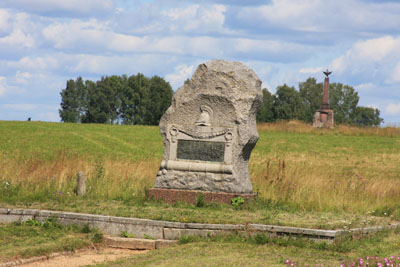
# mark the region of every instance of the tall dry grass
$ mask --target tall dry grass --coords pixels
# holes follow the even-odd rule
[[[330,157],[287,155],[281,158],[272,153],[262,157],[252,158],[250,166],[251,178],[254,190],[262,198],[283,202],[294,203],[301,209],[321,211],[372,212],[378,209],[387,208],[396,209],[400,200],[400,179],[394,179],[390,177],[379,177],[357,173],[357,171],[351,170],[344,171],[334,167],[336,163],[324,160]],[[140,161],[136,162],[107,160],[103,161],[91,161],[80,158],[68,158],[62,154],[53,162],[46,162],[32,159],[26,162],[24,166],[19,165],[17,161],[9,161],[2,159],[0,170],[3,182],[8,181],[13,187],[18,185],[19,191],[15,193],[15,197],[21,200],[25,198],[42,201],[52,196],[57,198],[59,194],[67,196],[73,194],[76,183],[76,175],[79,170],[83,171],[87,177],[87,186],[88,198],[109,200],[110,199],[130,199],[136,197],[144,197],[146,188],[152,187],[159,165],[159,160]],[[387,161],[394,165],[400,162],[400,155],[386,155]],[[372,157],[365,159],[364,165],[374,165],[377,159]],[[354,161],[359,159],[349,159]]]
[[[252,181],[255,191],[264,198],[273,199],[279,201],[283,200],[297,204],[300,208],[318,210],[360,212],[392,211],[400,217],[400,128],[394,127],[358,127],[346,125],[339,125],[334,129],[317,129],[308,124],[297,121],[283,121],[275,123],[266,123],[257,125],[259,132],[268,131],[273,131],[285,133],[296,133],[316,135],[326,135],[326,140],[333,136],[370,136],[394,138],[392,143],[396,147],[387,147],[393,149],[398,153],[387,152],[368,150],[357,152],[357,148],[350,146],[329,147],[327,151],[312,151],[315,147],[297,153],[291,151],[283,153],[273,149],[269,152],[253,154],[250,166]],[[365,146],[372,139],[365,139]]]
[[[353,170],[348,170],[344,171],[335,168],[334,163],[330,162],[323,162],[328,158],[312,157],[306,157],[300,158],[296,155],[288,155],[284,158],[266,157],[262,159],[256,159],[252,161],[251,168],[251,172],[252,182],[254,189],[261,197],[278,201],[285,201],[297,204],[302,209],[322,211],[339,211],[361,212],[365,213],[369,212],[373,212],[379,209],[398,209],[400,201],[400,179],[395,179],[388,177],[378,177],[370,175],[360,174]],[[387,160],[391,161],[393,165],[400,162],[400,155],[388,155]],[[375,164],[375,159],[371,158],[364,164]]]
[[[4,197],[14,200],[45,201],[49,198],[56,198],[61,195],[66,196],[73,196],[76,185],[77,173],[82,170],[87,178],[87,197],[96,199],[101,198],[106,199],[128,199],[136,196],[143,197],[146,189],[154,185],[154,179],[159,166],[160,160],[156,159],[152,160],[134,162],[126,160],[114,160],[110,159],[94,161],[80,157],[74,158],[68,156],[61,152],[54,161],[45,161],[32,158],[26,161],[21,165],[20,160],[0,158],[0,182],[2,182],[0,190]]]
[[[382,127],[362,127],[342,124],[336,125],[334,129],[318,128],[314,128],[309,124],[300,121],[294,120],[292,121],[280,121],[272,123],[261,123],[257,124],[257,129],[260,131],[280,131],[298,133],[332,133],[346,135],[356,135],[354,136],[365,135],[388,136],[392,137],[396,136],[400,136],[400,128],[392,126]]]
[[[254,190],[262,198],[291,203],[299,208],[308,210],[364,213],[379,210],[390,210],[400,217],[400,129],[395,127],[377,128],[363,128],[340,125],[333,130],[313,128],[309,125],[299,122],[280,122],[271,124],[258,124],[261,139],[250,159],[250,172]],[[152,188],[161,158],[156,157],[142,160],[116,159],[109,157],[88,158],[83,155],[60,151],[57,156],[49,159],[40,159],[33,156],[7,157],[0,152],[0,201],[46,201],[57,198],[59,194],[65,195],[73,194],[76,183],[76,175],[81,169],[87,177],[87,199],[131,199],[135,197],[144,198],[146,188]],[[380,151],[373,151],[377,146],[364,150],[352,145],[353,138],[346,139],[343,146],[326,145],[325,151],[319,151],[314,143],[296,144],[300,138],[309,138],[311,143],[322,134],[325,138],[335,137],[342,141],[341,136],[356,136],[361,145],[372,140],[361,136],[372,135],[387,148]],[[393,149],[386,144],[388,140],[397,147]]]

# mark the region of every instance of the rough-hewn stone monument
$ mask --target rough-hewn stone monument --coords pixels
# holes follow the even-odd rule
[[[315,114],[314,113],[313,127],[318,127],[333,128],[334,126],[334,112],[329,107],[329,75],[333,72],[329,72],[327,69],[324,73],[325,74],[324,87],[323,97],[322,102],[321,109],[317,110]]]
[[[157,199],[161,198],[169,202],[183,201],[194,202],[199,192],[205,196],[206,201],[230,202],[233,196],[254,197],[250,180],[248,165],[251,152],[259,138],[256,127],[256,113],[262,100],[261,82],[255,72],[240,62],[230,62],[222,60],[213,60],[198,66],[191,80],[187,81],[173,96],[172,104],[160,120],[160,130],[164,144],[164,153],[160,168],[157,175],[154,188],[149,191],[150,196]]]

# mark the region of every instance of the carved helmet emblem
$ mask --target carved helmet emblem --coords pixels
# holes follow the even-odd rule
[[[203,105],[199,107],[201,112],[196,122],[195,121],[195,125],[200,126],[209,126],[211,125],[210,120],[211,122],[211,117],[213,113],[212,108],[206,105]]]

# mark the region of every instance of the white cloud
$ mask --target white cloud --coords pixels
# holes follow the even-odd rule
[[[191,5],[191,6],[168,9],[161,12],[161,15],[165,16],[169,21],[168,25],[170,31],[175,32],[181,31],[188,32],[204,33],[219,32],[224,31],[223,26],[225,18],[224,14],[226,11],[226,6],[222,5],[209,5],[205,6],[195,5]]]
[[[400,49],[400,39],[396,39],[391,36],[384,36],[384,37],[366,40],[367,41],[357,42],[352,49],[353,56],[357,58],[362,58],[369,61],[375,62],[379,62],[385,58],[389,56],[393,56],[393,53]]]
[[[120,53],[165,53],[177,55],[183,55],[200,57],[205,58],[215,58],[232,57],[238,54],[247,58],[277,60],[295,60],[313,52],[310,46],[292,43],[277,41],[261,40],[246,38],[234,38],[224,37],[172,35],[170,36],[137,36],[126,34],[114,33],[107,23],[92,19],[87,21],[77,20],[73,20],[68,23],[59,23],[50,25],[43,30],[43,34],[47,40],[53,43],[55,48],[61,50],[72,50],[78,53],[95,53],[103,50]]]
[[[113,68],[115,72],[115,64],[119,64],[122,66],[126,66],[126,63],[123,58],[119,57],[109,57],[97,55],[78,55],[72,60],[76,62],[70,67],[70,71],[77,73],[87,72],[92,73],[98,73],[103,74],[112,73]]]
[[[7,10],[3,9],[0,9],[0,33],[6,32],[10,27],[9,18],[10,20],[11,16],[10,14]]]
[[[9,61],[7,64],[8,67],[18,69],[16,70],[21,72],[22,68],[24,70],[28,69],[37,71],[38,70],[53,70],[53,71],[59,67],[58,58],[53,55],[54,56],[49,56],[39,57],[41,56],[33,57],[24,57],[17,61]],[[29,77],[25,77],[23,78],[27,78]]]
[[[304,74],[310,73],[313,74],[318,73],[324,70],[323,69],[322,67],[317,67],[313,68],[311,67],[309,68],[302,68],[298,71],[301,73],[305,73]]]
[[[32,79],[32,74],[28,73],[30,72],[24,72],[18,71],[16,72],[16,76],[15,78],[17,83],[19,83],[26,84],[31,77]]]
[[[331,67],[335,73],[346,75],[356,75],[365,81],[385,82],[389,82],[397,77],[393,72],[395,65],[400,59],[400,37],[384,36],[385,37],[375,38],[356,42],[352,47],[345,52],[345,54],[338,57],[331,62]]]
[[[200,5],[192,5],[187,7],[181,8],[172,8],[161,12],[161,14],[165,16],[170,18],[170,19],[175,21],[181,19],[188,19],[192,18],[196,16],[198,11],[200,7]]]
[[[358,91],[370,91],[374,89],[376,89],[377,86],[375,84],[371,83],[362,83],[364,84],[360,84],[353,87]]]
[[[13,8],[29,12],[48,16],[52,16],[56,17],[61,16],[73,17],[86,16],[90,16],[104,14],[114,11],[114,5],[112,0],[66,0],[62,1],[46,0],[2,0],[1,6],[4,6],[9,8]]]
[[[185,80],[191,77],[194,71],[195,65],[190,65],[180,64],[174,68],[174,72],[170,74],[166,75],[165,79],[169,82],[174,89],[176,89],[179,87],[183,85]]]
[[[263,28],[282,28],[297,31],[314,33],[320,36],[330,32],[339,37],[336,33],[351,33],[354,35],[363,36],[367,32],[381,32],[391,30],[397,30],[400,20],[398,15],[400,11],[400,4],[391,2],[381,3],[375,3],[367,1],[357,0],[338,1],[334,0],[273,0],[266,4],[259,6],[239,7],[233,15],[233,20],[238,27],[243,28],[250,27]]]
[[[393,71],[391,79],[394,82],[400,82],[400,62],[398,63],[397,63]]]
[[[0,76],[0,96],[4,95],[7,89],[6,81],[6,77]]]
[[[374,109],[379,109],[379,105],[375,104],[370,104],[366,106]]]
[[[225,27],[225,13],[228,6],[217,4],[207,3],[202,5],[200,4],[168,5],[167,7],[160,5],[144,5],[139,7],[133,11],[122,11],[115,15],[114,28],[125,33],[150,35],[157,34],[165,35],[168,34],[181,35],[185,34],[190,35],[230,34],[236,32],[236,30]]]
[[[3,108],[15,111],[30,111],[35,110],[38,106],[34,104],[2,104]]]
[[[18,29],[14,31],[9,35],[0,39],[0,45],[6,45],[11,47],[14,46],[19,46],[23,48],[30,48],[34,47],[35,41],[33,37],[29,34],[27,34],[22,31]]]
[[[400,103],[389,103],[391,104],[387,105],[386,109],[385,109],[387,113],[391,114],[392,115],[400,115]]]
[[[31,21],[32,19],[29,14],[23,13],[18,13],[8,10],[4,11],[7,13],[1,12],[5,10],[0,10],[0,54],[2,58],[8,58],[12,55],[20,55],[24,53],[28,53],[32,51],[32,49],[36,48],[38,36],[37,35],[37,30],[40,23]],[[2,15],[6,15],[6,20],[3,21]],[[6,24],[5,28],[2,28],[2,24],[4,27],[4,21]]]
[[[83,76],[87,74],[91,76],[96,75],[94,76],[110,75],[114,74],[118,75],[125,74],[129,75],[138,73],[139,72],[151,76],[156,74],[162,77],[173,65],[177,64],[177,58],[168,54],[142,54],[120,55],[112,55],[108,56],[102,55],[90,55],[86,54],[76,55],[70,55],[66,54],[57,56],[67,72],[75,75],[79,75]]]
[[[88,46],[95,47],[103,46],[113,39],[109,38],[113,36],[106,36],[108,32],[108,28],[106,24],[95,19],[92,19],[85,21],[75,19],[70,22],[60,23],[55,23],[50,25],[43,29],[43,36],[49,41],[53,43],[55,48],[60,49],[75,49],[80,46],[84,47]]]
[[[251,18],[255,18],[256,21],[270,24],[271,23],[278,23],[287,26],[300,29],[304,29],[315,30],[318,25],[313,23],[316,17],[318,19],[318,13],[315,13],[315,16],[311,17],[309,16],[305,17],[306,14],[311,13],[317,9],[319,4],[318,1],[305,1],[279,0],[273,0],[270,4],[256,7],[249,7],[241,9],[239,14],[239,18],[244,20],[248,20]]]

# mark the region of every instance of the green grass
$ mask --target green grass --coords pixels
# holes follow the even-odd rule
[[[400,242],[400,233],[396,232],[382,232],[373,236],[356,239],[350,239],[345,242],[335,244],[317,243],[302,239],[280,238],[267,237],[263,236],[245,237],[236,236],[201,238],[181,239],[181,244],[175,247],[152,251],[143,255],[139,255],[113,262],[97,265],[98,266],[288,266],[284,261],[289,260],[295,263],[295,266],[338,266],[344,262],[351,266],[351,263],[356,263],[362,258],[380,255],[381,258],[399,255],[398,246]]]
[[[24,207],[73,211],[176,221],[223,223],[245,223],[249,222],[334,229],[345,227],[356,227],[386,223],[392,220],[400,220],[400,130],[396,128],[353,128],[340,126],[333,130],[315,129],[300,123],[262,124],[258,126],[260,138],[250,158],[250,171],[253,188],[260,198],[254,203],[248,203],[239,209],[222,205],[208,205],[202,207],[180,204],[173,206],[146,200],[146,190],[153,186],[163,152],[163,146],[158,127],[152,126],[134,126],[29,122],[14,122],[0,121],[0,207]],[[75,196],[76,174],[81,169],[87,176],[87,194],[84,198]]]
[[[56,160],[60,153],[64,153],[69,157],[84,157],[93,160],[100,160],[109,158],[118,159],[127,159],[133,161],[145,160],[155,158],[161,158],[163,151],[162,142],[157,127],[141,126],[104,125],[100,124],[82,124],[60,123],[0,121],[0,152],[4,158],[28,161],[33,157],[38,160]]]
[[[0,262],[5,262],[20,258],[27,258],[35,256],[39,256],[48,255],[54,252],[67,251],[73,251],[77,249],[89,246],[100,241],[98,238],[98,234],[95,230],[83,231],[83,229],[75,226],[68,227],[57,224],[54,220],[48,220],[44,223],[34,220],[30,220],[24,223],[16,223],[5,225],[6,224],[0,225]]]
[[[172,205],[146,200],[146,190],[152,186],[164,151],[158,127],[136,126],[67,124],[36,122],[12,122],[0,121],[0,207],[11,207],[49,209],[185,222],[224,223],[257,223],[296,226],[328,229],[347,228],[386,224],[400,219],[400,128],[355,128],[340,126],[333,130],[315,129],[300,123],[282,123],[258,125],[260,139],[251,156],[250,169],[252,184],[259,197],[255,202],[246,202],[238,207],[227,205],[208,204],[196,206],[182,203]],[[367,239],[351,239],[336,245],[322,245],[303,240],[272,239],[264,237],[243,240],[237,237],[188,240],[192,242],[171,248],[154,251],[109,264],[113,266],[137,265],[142,266],[273,266],[283,266],[286,259],[293,260],[299,266],[320,264],[320,266],[338,266],[343,259],[350,261],[358,257],[373,256],[383,257],[398,254],[399,232],[384,232]],[[54,227],[50,229],[37,225],[2,225],[0,229],[0,248],[2,260],[14,257],[26,257],[86,246],[96,237],[93,233],[85,234],[76,229]],[[87,195],[83,197],[74,196],[76,174],[80,169],[87,175]]]

